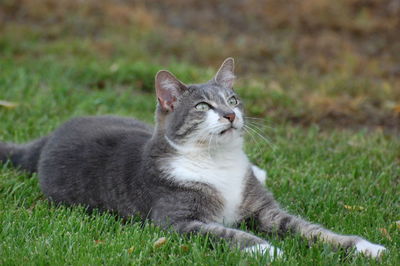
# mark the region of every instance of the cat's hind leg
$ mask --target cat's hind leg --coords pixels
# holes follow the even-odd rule
[[[308,222],[296,216],[289,214],[283,210],[276,206],[274,207],[264,208],[259,214],[259,223],[261,231],[272,232],[276,232],[283,234],[290,232],[297,233],[311,241],[320,240],[342,248],[354,248],[356,252],[375,258],[380,256],[385,252],[386,248],[382,245],[374,244],[358,236],[346,235],[337,234],[319,225]]]

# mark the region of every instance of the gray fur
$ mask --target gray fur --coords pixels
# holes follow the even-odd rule
[[[8,158],[16,166],[21,168],[27,171],[32,173],[37,171],[37,167],[40,156],[42,149],[47,141],[47,137],[43,137],[28,143],[20,145],[16,144],[8,143],[0,143],[0,162],[5,162]]]
[[[53,202],[71,205],[81,204],[93,208],[115,212],[124,217],[139,215],[144,219],[149,218],[156,224],[164,228],[171,228],[182,233],[196,232],[202,234],[210,234],[226,240],[233,246],[241,248],[267,243],[265,240],[246,232],[224,226],[215,221],[224,206],[224,201],[218,191],[211,185],[199,182],[194,182],[183,185],[174,181],[162,170],[165,160],[174,156],[176,151],[166,139],[165,136],[175,143],[181,145],[192,139],[205,117],[205,113],[197,111],[194,107],[199,102],[209,102],[214,104],[216,112],[222,117],[232,111],[226,100],[236,93],[232,90],[233,74],[233,59],[228,59],[212,81],[202,84],[186,85],[180,82],[169,72],[161,71],[156,78],[157,95],[159,103],[156,112],[156,124],[155,128],[137,120],[112,116],[82,117],[73,119],[61,126],[48,136],[29,143],[20,145],[0,143],[0,161],[5,161],[8,157],[14,165],[30,172],[38,172],[40,187],[44,194]],[[320,226],[305,221],[282,210],[272,196],[254,176],[249,167],[245,180],[246,182],[242,202],[239,207],[239,221],[255,218],[259,230],[265,232],[276,232],[280,234],[297,233],[311,240],[318,239],[346,248],[354,246],[360,237],[338,235]],[[243,107],[239,100],[238,108],[243,111]]]

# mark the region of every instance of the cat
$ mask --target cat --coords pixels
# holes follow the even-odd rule
[[[124,217],[138,215],[143,219],[149,219],[158,226],[181,233],[209,234],[226,240],[230,246],[252,253],[260,253],[275,258],[283,257],[283,252],[265,240],[251,233],[235,229],[235,225],[251,218],[255,221],[256,229],[262,232],[283,234],[296,233],[311,241],[320,240],[345,249],[354,248],[355,252],[378,258],[385,250],[383,246],[369,242],[361,237],[337,234],[318,225],[308,222],[281,209],[264,185],[266,172],[251,163],[243,150],[244,105],[233,89],[234,79],[234,59],[227,58],[214,77],[206,83],[187,85],[178,80],[172,73],[162,69],[156,74],[155,85],[157,100],[155,127],[130,118],[111,116],[94,116],[75,118],[67,122],[50,134],[26,144],[0,143],[0,161],[10,160],[12,164],[33,173],[37,171],[41,190],[53,202],[71,205],[81,204],[91,208],[115,212]]]

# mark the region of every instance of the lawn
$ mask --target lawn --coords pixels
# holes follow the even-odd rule
[[[266,184],[284,208],[313,222],[322,224],[336,232],[359,235],[375,243],[384,245],[389,251],[378,261],[334,250],[328,245],[317,243],[311,246],[297,236],[290,236],[280,239],[275,236],[268,236],[273,244],[284,250],[284,257],[272,265],[332,265],[343,264],[364,265],[369,264],[398,265],[400,260],[400,140],[396,130],[400,127],[378,122],[381,116],[384,122],[400,97],[393,80],[343,74],[343,68],[318,75],[311,71],[289,67],[283,72],[281,66],[264,76],[244,74],[238,83],[237,90],[247,105],[248,115],[258,118],[249,120],[257,133],[246,137],[246,150],[252,162],[267,170],[269,175]],[[83,115],[110,114],[129,116],[153,123],[155,103],[153,79],[157,70],[167,68],[185,82],[201,82],[210,79],[218,64],[195,63],[180,54],[181,50],[175,47],[167,52],[173,53],[167,58],[148,48],[148,44],[160,43],[154,34],[130,29],[129,34],[139,39],[126,37],[127,28],[97,32],[87,38],[77,34],[80,24],[66,23],[46,28],[38,22],[44,15],[36,11],[32,25],[12,20],[0,26],[0,99],[18,104],[11,107],[0,106],[0,141],[24,142],[46,134],[71,117]],[[144,265],[148,264],[169,265],[266,265],[268,261],[267,257],[247,255],[237,250],[230,250],[223,241],[218,242],[196,235],[184,237],[163,231],[149,223],[142,223],[134,219],[126,221],[107,213],[86,213],[83,207],[68,208],[50,205],[39,189],[37,179],[7,165],[0,165],[0,265],[99,265]],[[327,106],[346,114],[346,123],[330,119],[327,125],[321,122]],[[355,101],[365,99],[363,107],[371,111],[368,104],[378,102],[376,116],[362,111]],[[163,236],[167,240],[162,246],[154,243]],[[363,126],[362,122],[369,118],[377,122]],[[98,28],[97,21],[89,21],[88,27]],[[240,70],[241,54],[234,55]],[[80,11],[83,18],[91,15]],[[200,52],[209,56],[208,50]]]

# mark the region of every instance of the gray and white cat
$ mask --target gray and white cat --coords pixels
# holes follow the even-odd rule
[[[243,149],[243,132],[244,120],[242,103],[233,90],[234,76],[234,59],[227,58],[213,79],[205,84],[185,85],[169,72],[163,70],[158,72],[155,79],[156,92],[158,101],[155,128],[134,119],[108,116],[74,118],[47,136],[26,144],[0,143],[0,162],[9,158],[13,164],[31,172],[38,172],[42,192],[52,201],[71,205],[81,204],[93,208],[115,212],[124,217],[139,215],[144,219],[148,218],[161,227],[183,233],[210,234],[226,240],[231,246],[250,252],[259,252],[278,257],[282,255],[282,251],[272,245],[266,240],[232,227],[252,217],[256,222],[256,227],[260,232],[297,233],[310,240],[321,240],[343,248],[355,248],[356,252],[376,257],[382,254],[385,248],[356,236],[340,235],[292,215],[281,209],[271,194],[264,186],[265,172],[250,163]]]

